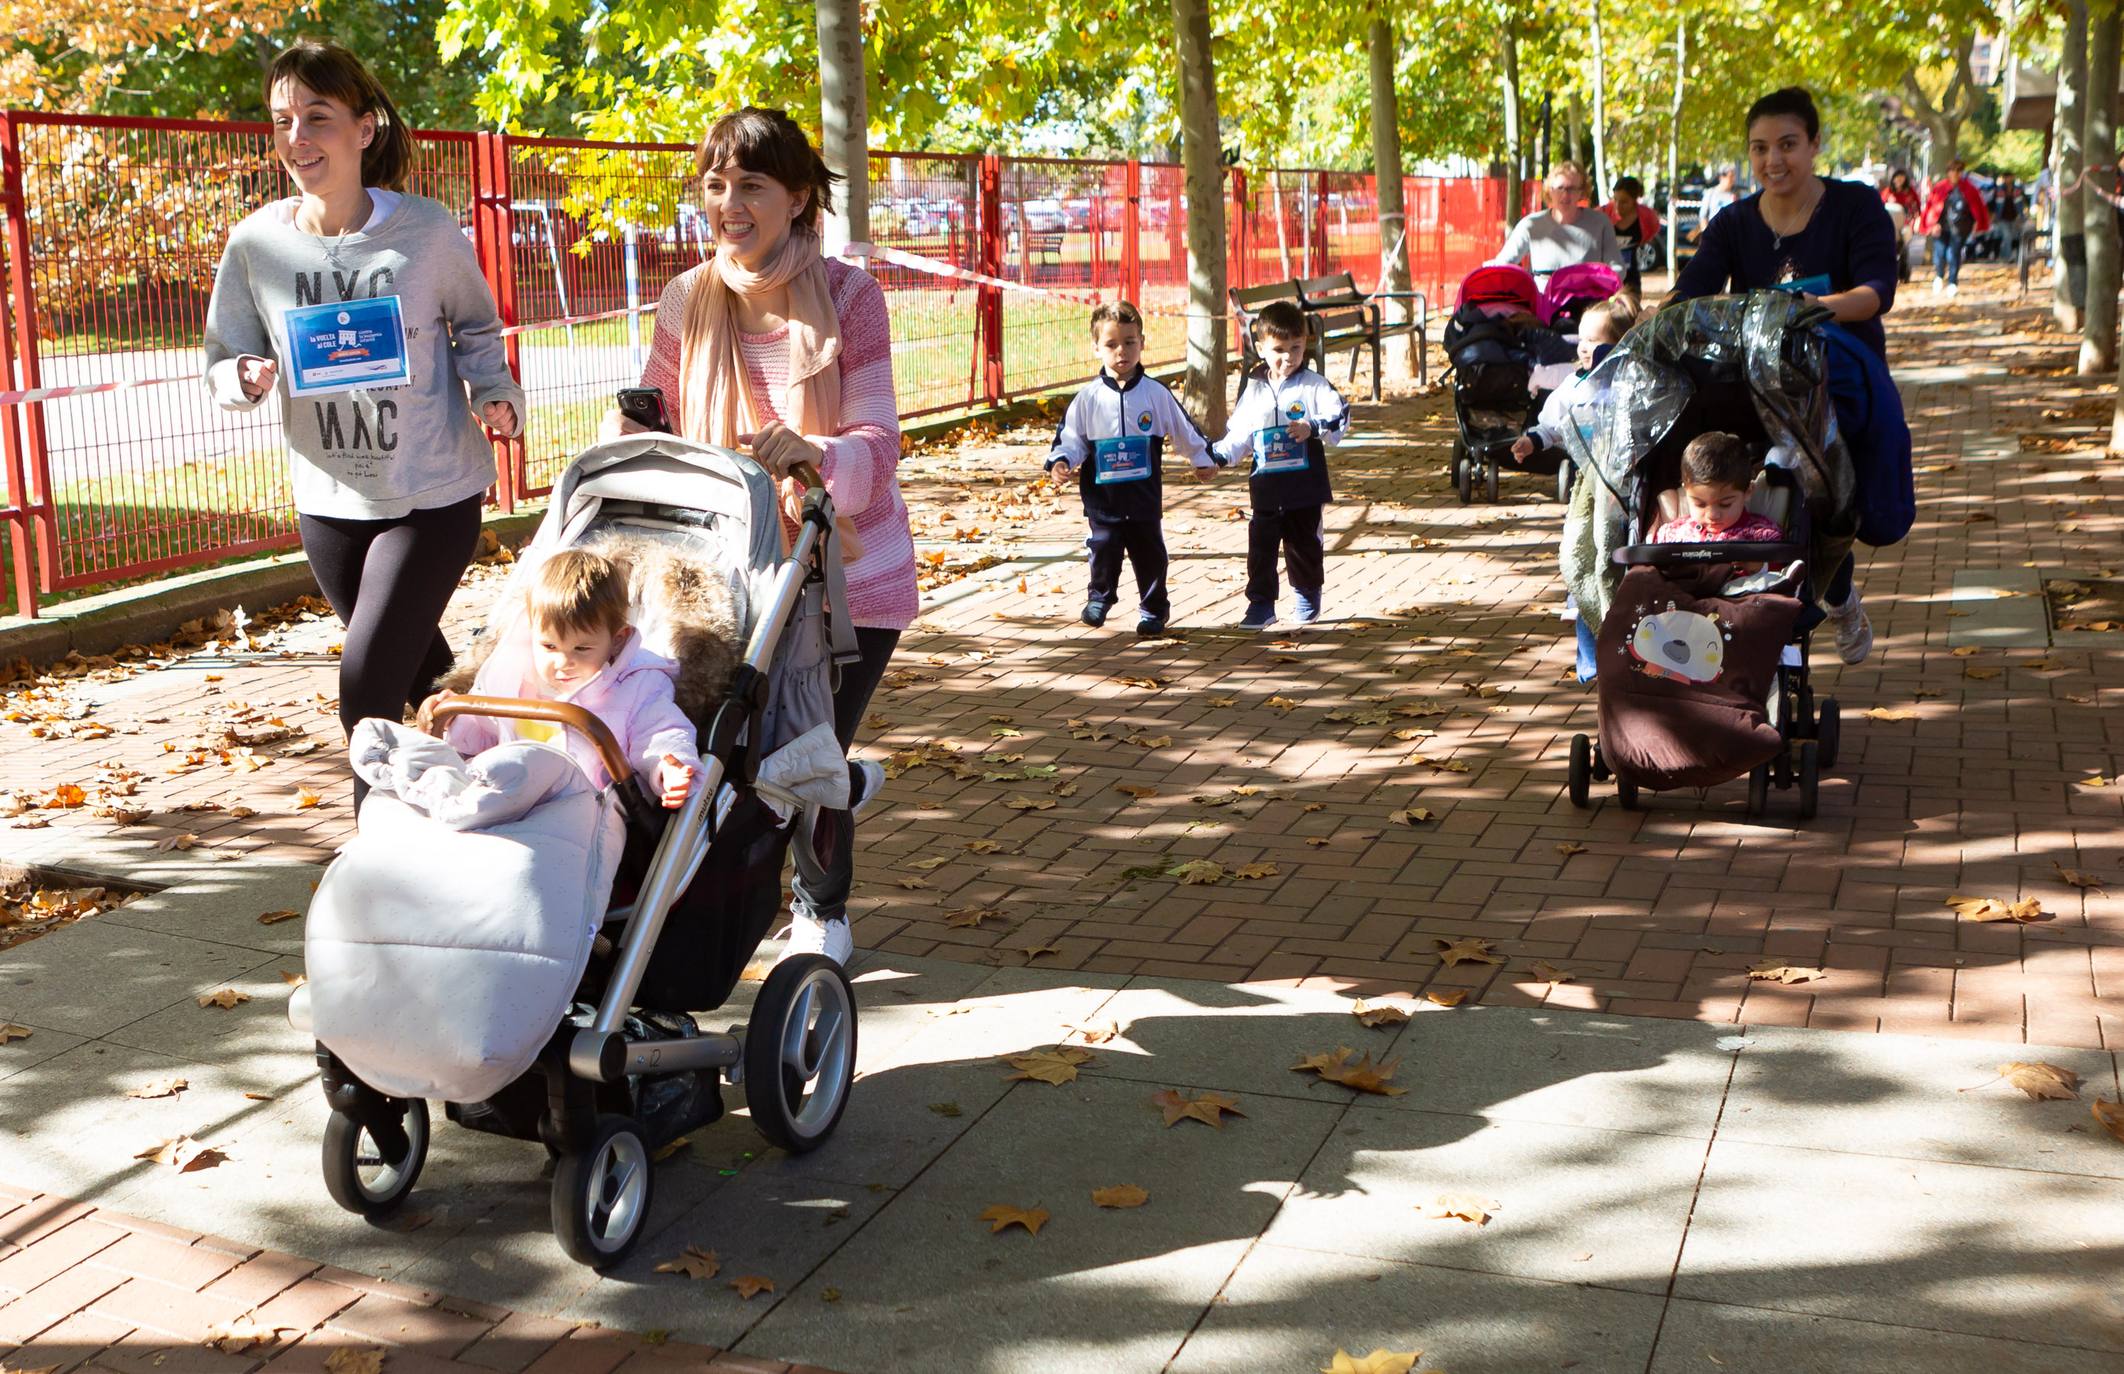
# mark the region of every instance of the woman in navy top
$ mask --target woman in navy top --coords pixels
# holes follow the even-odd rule
[[[1725,209],[1705,229],[1696,255],[1677,277],[1673,300],[1766,288],[1796,291],[1824,306],[1848,332],[1886,360],[1885,334],[1880,318],[1894,303],[1899,249],[1892,220],[1873,187],[1820,177],[1812,170],[1820,148],[1820,118],[1810,94],[1802,87],[1787,87],[1760,98],[1748,111],[1745,125],[1751,168],[1762,190]],[[1854,584],[1855,561],[1847,554],[1822,596],[1843,662],[1860,663],[1869,655],[1874,635]]]
[[[1680,299],[1772,287],[1798,291],[1828,307],[1842,326],[1886,360],[1885,334],[1880,319],[1893,305],[1898,274],[1895,228],[1876,191],[1865,185],[1817,176],[1813,167],[1820,150],[1820,116],[1808,91],[1790,86],[1761,98],[1748,111],[1746,131],[1751,168],[1762,190],[1734,204],[1706,227],[1695,257],[1681,270],[1672,295]]]

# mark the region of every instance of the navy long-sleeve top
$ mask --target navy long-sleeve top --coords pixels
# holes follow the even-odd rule
[[[1781,237],[1773,233],[1761,215],[1760,192],[1737,202],[1707,224],[1695,256],[1682,268],[1672,295],[1681,299],[1800,283],[1809,295],[1828,295],[1870,285],[1880,298],[1880,310],[1873,318],[1843,324],[1844,328],[1885,360],[1885,333],[1881,319],[1893,305],[1897,280],[1897,243],[1892,221],[1875,190],[1854,182],[1823,178],[1824,193],[1807,225],[1798,233]]]

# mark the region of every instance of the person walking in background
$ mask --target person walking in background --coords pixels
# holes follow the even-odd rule
[[[508,368],[496,305],[455,211],[403,190],[414,157],[411,136],[388,95],[355,54],[335,44],[303,40],[275,57],[264,80],[274,151],[298,194],[255,210],[231,232],[215,279],[205,330],[206,383],[219,406],[248,411],[279,392],[302,543],[317,583],[346,627],[340,665],[340,719],[348,734],[365,717],[399,721],[453,663],[439,620],[476,549],[484,493],[497,476],[493,448],[481,425],[507,437],[522,432],[526,397]],[[368,787],[354,779],[357,810]]]
[[[1735,182],[1736,175],[1734,167],[1728,166],[1719,170],[1715,183],[1704,191],[1697,226],[1691,235],[1692,242],[1700,241],[1712,221],[1720,212],[1740,199]]]
[[[1623,284],[1634,294],[1641,294],[1643,269],[1649,252],[1647,245],[1656,244],[1662,224],[1657,213],[1643,203],[1643,185],[1637,177],[1625,175],[1614,182],[1612,200],[1600,208],[1615,227],[1623,258]]]
[[[1982,192],[1965,173],[1965,164],[1958,157],[1949,164],[1946,175],[1929,189],[1918,230],[1933,238],[1933,294],[1958,295],[1958,275],[1971,236],[1989,229],[1990,217]]]
[[[1908,170],[1899,167],[1892,170],[1887,183],[1880,192],[1882,203],[1889,211],[1896,229],[1898,254],[1898,282],[1908,282],[1910,273],[1909,251],[1910,237],[1922,213],[1922,200]]]
[[[1991,218],[2001,231],[2001,259],[2012,264],[2018,261],[2021,241],[2027,217],[2027,197],[2014,172],[2001,172],[1994,184],[1989,201]]]
[[[1560,268],[1586,262],[1602,263],[1621,269],[1621,251],[1613,223],[1604,215],[1587,209],[1584,204],[1588,181],[1583,170],[1576,162],[1565,160],[1554,165],[1545,183],[1546,209],[1527,215],[1511,229],[1499,254],[1490,261],[1502,264],[1528,265],[1536,278],[1544,278]]]

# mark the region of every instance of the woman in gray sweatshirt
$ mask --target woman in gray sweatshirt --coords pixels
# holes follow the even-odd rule
[[[320,587],[345,624],[339,713],[346,728],[371,715],[397,721],[452,661],[438,622],[476,547],[483,494],[496,478],[493,449],[480,424],[510,438],[521,431],[526,399],[507,365],[495,303],[454,214],[432,200],[400,192],[412,162],[412,140],[389,97],[351,51],[306,39],[279,55],[265,78],[276,153],[300,194],[253,212],[232,231],[215,280],[206,328],[207,384],[222,407],[249,410],[278,393],[303,544]]]

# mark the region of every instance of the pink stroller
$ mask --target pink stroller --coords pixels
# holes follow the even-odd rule
[[[1537,313],[1544,323],[1559,333],[1575,338],[1583,312],[1592,305],[1613,295],[1622,288],[1621,278],[1611,266],[1599,263],[1580,263],[1558,269],[1549,278]]]

